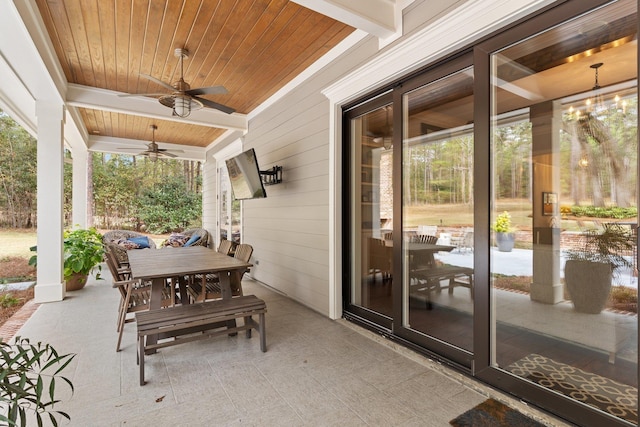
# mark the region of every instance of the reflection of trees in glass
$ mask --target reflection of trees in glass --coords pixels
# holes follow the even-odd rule
[[[497,128],[493,136],[492,147],[493,153],[492,157],[495,180],[494,185],[494,191],[497,198],[525,198],[530,199],[531,191],[531,174],[530,161],[532,140],[531,135],[531,122],[524,121]]]
[[[454,203],[461,204],[473,204],[473,135],[466,135],[441,142],[421,144],[412,146],[405,149],[405,182],[404,186],[406,203],[413,204],[435,203],[440,204]]]
[[[570,193],[573,204],[577,205],[588,199],[595,206],[605,206],[608,202],[613,205],[624,207],[632,206],[635,199],[636,166],[637,154],[637,99],[627,100],[625,108],[608,108],[597,112],[580,115],[567,115],[564,121],[565,137],[563,143],[569,146],[570,157],[569,162],[572,172],[569,183]]]

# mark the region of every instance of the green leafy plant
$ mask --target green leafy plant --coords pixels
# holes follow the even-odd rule
[[[617,224],[613,223],[604,225],[604,230],[600,233],[595,230],[590,230],[585,233],[585,242],[584,247],[578,250],[570,250],[566,252],[566,259],[571,260],[586,261],[606,263],[610,263],[614,271],[618,268],[623,267],[629,267],[633,265],[626,257],[632,254],[634,243],[633,235],[629,229]]]
[[[516,230],[512,226],[511,220],[511,216],[508,211],[504,211],[496,217],[494,224],[492,226],[492,230],[499,233],[510,233]]]
[[[102,236],[94,227],[87,229],[81,229],[65,230],[64,235],[64,278],[67,279],[75,273],[88,275],[95,272],[96,279],[100,279],[101,265],[104,253],[104,246],[102,242]],[[37,265],[37,255],[33,255],[29,261],[29,265]],[[36,251],[38,247],[34,246],[29,249]]]
[[[67,384],[73,393],[74,389],[71,380],[58,374],[66,368],[75,356],[75,354],[60,355],[51,345],[41,343],[31,344],[28,338],[24,338],[17,336],[13,344],[0,342],[0,421],[5,422],[10,426],[26,426],[28,417],[32,412],[38,426],[43,425],[43,419],[47,414],[53,426],[58,426],[58,416],[70,420],[70,416],[65,412],[54,410],[54,405],[60,402],[55,396],[57,381],[61,380]]]

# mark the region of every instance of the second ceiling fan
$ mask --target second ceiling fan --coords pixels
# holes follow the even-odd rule
[[[224,112],[228,114],[235,112],[233,108],[201,97],[198,95],[207,95],[226,94],[228,92],[224,86],[214,86],[191,89],[189,84],[184,81],[183,74],[183,60],[188,57],[188,50],[181,48],[176,48],[173,55],[179,58],[180,78],[172,85],[167,83],[152,76],[144,74],[140,74],[140,76],[156,83],[171,91],[171,93],[153,93],[123,94],[119,96],[156,96],[161,104],[172,109],[174,115],[181,117],[187,117],[191,111],[205,107],[216,109]]]
[[[160,157],[169,157],[174,158],[178,156],[172,153],[180,153],[184,151],[180,150],[171,150],[159,148],[157,143],[155,141],[155,130],[157,129],[157,125],[154,124],[150,126],[152,133],[152,138],[151,142],[147,144],[147,150],[141,152],[136,155],[147,156],[151,161],[156,161]],[[126,148],[118,148],[121,150],[130,150],[133,148]]]

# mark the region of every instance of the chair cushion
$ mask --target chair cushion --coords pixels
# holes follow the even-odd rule
[[[201,236],[195,233],[194,233],[184,245],[184,247],[188,247],[192,245],[196,242],[201,238]]]
[[[167,247],[167,246],[176,247],[181,247],[185,245],[189,239],[189,236],[184,235],[180,233],[173,233],[163,242],[162,246]]]
[[[135,243],[138,247],[139,248],[150,248],[149,239],[145,236],[141,237],[131,237],[127,239],[130,243],[131,242]]]

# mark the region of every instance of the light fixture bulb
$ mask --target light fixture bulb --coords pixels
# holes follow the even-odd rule
[[[180,117],[184,118],[189,116],[191,109],[190,101],[189,97],[177,95],[174,100],[174,114]]]

